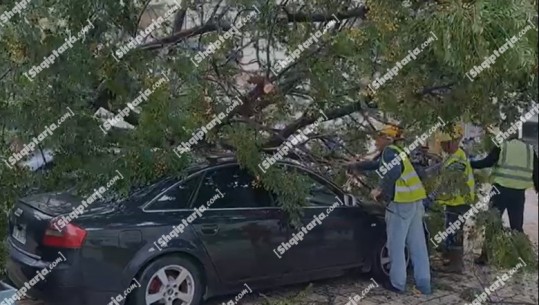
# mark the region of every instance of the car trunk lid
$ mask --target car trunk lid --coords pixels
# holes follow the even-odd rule
[[[10,211],[9,216],[9,232],[8,241],[16,248],[36,258],[40,258],[43,254],[43,249],[40,248],[40,244],[46,230],[53,216],[44,212],[44,208],[40,207],[40,203],[31,201],[19,200]]]
[[[67,193],[47,193],[28,196],[22,198],[14,205],[9,214],[9,235],[8,240],[13,246],[31,256],[38,258],[43,257],[53,259],[49,256],[58,256],[58,250],[44,245],[42,242],[46,232],[55,217],[69,215],[77,207],[81,204],[82,198],[73,194]],[[114,209],[103,202],[93,202],[84,212],[84,214],[109,212]],[[76,219],[72,219],[72,223],[76,223]]]

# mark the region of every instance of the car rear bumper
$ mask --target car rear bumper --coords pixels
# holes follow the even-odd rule
[[[65,264],[58,264],[54,269],[49,269],[50,262],[39,260],[32,257],[16,248],[9,242],[7,242],[9,253],[6,265],[6,270],[9,278],[20,292],[27,291],[28,296],[42,300],[48,304],[61,305],[84,305],[107,304],[110,302],[110,292],[106,293],[85,290],[82,277],[77,266]],[[46,268],[49,272],[45,275],[39,276],[38,273],[43,271]]]

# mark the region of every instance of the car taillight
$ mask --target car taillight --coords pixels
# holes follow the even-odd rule
[[[86,236],[87,232],[83,229],[75,225],[69,223],[59,231],[54,224],[52,220],[45,232],[42,243],[46,246],[61,248],[71,248],[76,249],[81,248]]]

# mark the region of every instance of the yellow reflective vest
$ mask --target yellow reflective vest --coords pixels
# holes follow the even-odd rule
[[[465,166],[464,177],[466,177],[466,184],[468,187],[467,193],[447,196],[448,198],[444,198],[445,196],[441,196],[435,201],[440,204],[450,206],[457,206],[461,205],[468,204],[475,201],[475,180],[473,174],[473,170],[471,166],[470,162],[465,152],[460,147],[456,152],[451,155],[445,162],[442,169],[447,169],[450,165],[456,162],[463,164]]]
[[[398,157],[401,161],[403,166],[403,170],[398,180],[396,181],[395,186],[394,202],[399,203],[411,203],[425,199],[427,196],[426,191],[408,156],[404,150],[394,144],[387,147],[398,151]],[[391,166],[383,161],[383,156],[381,161],[388,166]]]
[[[492,172],[492,182],[508,188],[519,189],[525,189],[533,187],[533,162],[534,152],[532,146],[524,143],[518,139],[514,139],[503,143],[497,163]]]

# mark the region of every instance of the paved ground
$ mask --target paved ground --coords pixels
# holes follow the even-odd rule
[[[532,190],[528,190],[526,193],[526,203],[524,215],[524,231],[529,235],[531,240],[538,244],[538,233],[539,235],[538,226],[538,213],[539,215],[538,206],[538,195]]]
[[[359,304],[366,305],[384,304],[389,305],[418,305],[422,304],[443,305],[462,305],[473,300],[469,295],[479,294],[488,286],[495,281],[496,277],[505,274],[502,270],[494,271],[488,268],[478,268],[468,262],[466,275],[452,275],[434,272],[432,275],[434,292],[433,296],[418,296],[411,292],[401,295],[388,292],[381,288],[366,288],[372,283],[368,277],[357,275],[315,282],[310,285],[306,284],[290,286],[246,295],[241,299],[239,304],[252,305],[346,305],[350,298],[357,294],[361,295],[365,289],[369,290]],[[527,305],[539,304],[538,297],[538,278],[536,273],[535,275],[516,275],[508,280],[504,286],[491,295],[491,301],[498,304]],[[537,194],[533,191],[528,191],[526,195],[525,222],[524,230],[537,245],[538,239],[538,207]],[[209,300],[203,305],[220,305],[229,301],[236,296],[232,295]],[[41,302],[28,300],[17,303],[21,305],[45,305]],[[438,264],[434,260],[433,265]]]

